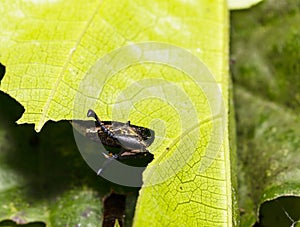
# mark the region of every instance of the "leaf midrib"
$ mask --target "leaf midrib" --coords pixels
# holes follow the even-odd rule
[[[50,95],[49,95],[45,104],[41,115],[40,120],[37,126],[37,129],[40,130],[44,123],[52,100],[56,93],[60,83],[61,83],[63,76],[69,63],[70,63],[73,56],[82,39],[86,32],[96,15],[96,14],[99,10],[102,4],[102,1],[99,1],[98,5],[95,8],[91,16],[87,21],[86,25],[83,28],[82,32],[80,33],[76,42],[72,49],[70,49],[70,51],[69,55],[68,55],[64,65],[63,65],[58,77],[51,91]]]

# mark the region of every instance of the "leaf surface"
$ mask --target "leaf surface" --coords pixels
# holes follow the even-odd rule
[[[76,109],[76,118],[84,119],[87,109],[94,108],[103,120],[117,119],[119,121],[126,121],[130,119],[133,124],[151,128],[156,132],[156,140],[149,150],[154,153],[155,159],[144,174],[145,187],[141,190],[135,214],[135,226],[141,226],[145,224],[162,225],[175,225],[226,226],[237,225],[234,187],[229,149],[228,103],[228,13],[225,1],[212,1],[203,0],[190,2],[146,1],[60,1],[49,2],[43,1],[14,2],[8,1],[3,2],[1,22],[0,49],[0,62],[6,66],[6,74],[1,83],[1,90],[9,94],[24,106],[25,111],[18,123],[34,123],[38,132],[48,120],[74,119],[74,109]],[[165,43],[176,46],[167,50],[167,54],[173,53],[175,47],[183,48],[204,63],[203,67],[212,73],[212,80],[202,81],[202,87],[188,72],[169,65],[153,62],[131,65],[120,69],[109,75],[104,74],[104,69],[100,67],[99,59],[110,55],[112,51],[130,44],[147,41]],[[91,88],[81,89],[82,81],[90,74],[95,84],[100,84],[102,89],[95,94]],[[193,70],[194,66],[187,57],[178,63]],[[209,88],[216,85],[221,96],[215,96]],[[45,217],[37,220],[49,222],[49,216],[44,213]],[[214,144],[214,138],[220,138],[218,142]],[[124,61],[132,56],[125,55]],[[61,217],[65,224],[67,217]],[[150,52],[141,52],[146,56]],[[134,57],[137,52],[130,52]],[[98,72],[92,70],[100,68]]]

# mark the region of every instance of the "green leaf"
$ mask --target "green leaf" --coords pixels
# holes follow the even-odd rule
[[[264,1],[262,0],[228,0],[228,6],[230,10],[234,10],[243,9],[249,8],[259,3],[260,2]]]
[[[239,168],[240,205],[242,212],[242,226],[252,226],[257,220],[263,226],[291,226],[300,220],[299,197],[300,193],[299,156],[300,135],[299,126],[300,121],[299,114],[299,77],[300,73],[299,62],[300,34],[299,29],[300,15],[299,4],[294,1],[287,1],[279,5],[273,1],[266,1],[258,6],[243,12],[233,12],[232,17],[232,68],[234,80],[236,85],[235,94],[237,117]]]
[[[140,2],[123,1],[122,3],[109,1],[100,2],[92,1],[78,1],[74,2],[69,0],[52,3],[42,2],[19,2],[13,5],[11,1],[4,2],[2,7],[0,51],[2,56],[0,60],[6,67],[6,75],[1,82],[1,90],[13,97],[24,106],[25,111],[18,123],[34,123],[36,131],[40,131],[46,121],[51,120],[72,119],[73,115],[72,111],[73,107],[72,101],[79,89],[79,85],[84,76],[97,60],[109,52],[130,43],[135,43],[145,41],[152,41],[165,42],[188,49],[194,54],[204,60],[215,75],[218,82],[222,79],[220,73],[223,69],[221,64],[215,64],[214,53],[206,55],[211,51],[218,51],[208,46],[207,42],[224,44],[223,36],[216,35],[222,33],[226,27],[222,27],[223,22],[213,27],[214,20],[210,16],[219,14],[219,17],[226,18],[224,3],[211,8],[205,1],[191,4],[179,3],[172,5],[166,3]],[[105,92],[111,92],[108,88],[104,92],[102,105],[110,102],[112,98]],[[196,20],[198,15],[208,15],[202,19],[206,20],[201,27]],[[101,117],[108,118],[110,113],[101,110]],[[71,4],[73,5],[72,10],[63,11]],[[186,42],[187,36],[191,37],[191,42]],[[116,86],[113,81],[106,86]],[[213,35],[208,34],[208,29]],[[214,31],[221,28],[220,32]],[[186,30],[186,33],[179,31]],[[98,110],[106,109],[102,107]],[[122,85],[119,80],[118,84]]]
[[[228,89],[228,14],[226,2],[202,0],[189,2],[117,1],[93,1],[19,2],[5,1],[1,10],[0,60],[6,67],[6,74],[1,83],[1,90],[7,93],[24,106],[25,111],[18,123],[34,123],[36,131],[40,131],[47,120],[57,121],[67,119],[84,119],[87,109],[94,108],[102,119],[130,120],[133,124],[148,127],[156,132],[156,140],[149,149],[156,156],[143,175],[144,186],[140,192],[134,219],[134,226],[153,225],[228,226],[237,225],[235,183],[231,163],[234,153],[230,154],[229,146]],[[96,223],[100,220],[99,199],[105,192],[101,191],[93,194],[94,190],[85,189],[86,185],[76,174],[83,168],[75,166],[73,177],[80,180],[79,187],[72,186],[70,190],[63,184],[64,191],[55,192],[59,202],[51,203],[51,198],[44,198],[43,205],[35,204],[29,210],[44,208],[45,212],[38,218],[38,213],[27,219],[43,221],[54,226],[67,223],[71,225],[81,222],[80,215],[88,206],[93,212],[92,221],[84,220],[82,223]],[[43,129],[42,134],[47,132],[48,146],[52,143],[56,144],[54,150],[67,153],[75,150],[68,147],[63,150],[64,130],[58,130],[49,134],[48,130]],[[149,56],[167,56],[165,60],[172,61],[174,52],[181,67],[166,62],[146,61]],[[154,49],[142,49],[141,54],[139,42],[152,41],[148,46],[160,47],[159,54],[155,54]],[[128,64],[120,68],[116,67],[135,57],[146,60],[140,64]],[[72,200],[75,194],[82,195],[81,206]],[[115,61],[115,57],[123,50],[127,50],[125,46],[131,51]],[[17,212],[22,211],[28,198],[25,193],[20,207]],[[94,86],[85,87],[86,78],[92,79]],[[10,213],[4,213],[3,218],[9,218],[16,213],[13,209]],[[57,182],[48,175],[45,179],[47,187],[50,182]],[[194,76],[200,72],[202,76],[213,74],[212,78]],[[220,97],[215,95],[216,87],[221,89]],[[59,207],[68,207],[64,212],[58,212]],[[105,183],[94,176],[99,185]],[[58,162],[57,166],[70,166]],[[201,60],[195,65],[193,59]],[[189,54],[190,58],[179,58]],[[102,88],[94,92],[98,85]]]

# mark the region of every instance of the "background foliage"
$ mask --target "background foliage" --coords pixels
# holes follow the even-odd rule
[[[231,66],[234,83],[237,124],[237,132],[239,169],[240,207],[242,214],[242,226],[251,226],[259,214],[262,226],[290,226],[300,218],[299,202],[300,170],[300,145],[299,117],[300,73],[299,61],[300,57],[300,30],[298,25],[300,21],[300,4],[296,1],[276,1],[268,0],[246,11],[236,11],[231,14]]]

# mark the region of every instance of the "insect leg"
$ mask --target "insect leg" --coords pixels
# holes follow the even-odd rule
[[[120,160],[124,159],[124,157],[121,155],[124,153],[126,153],[126,150],[122,150],[117,154],[109,155],[103,152],[102,153],[106,159],[104,163],[100,169],[98,170],[97,175],[100,175],[107,166],[114,160]],[[125,158],[126,159],[126,156]]]
[[[107,158],[101,168],[98,170],[97,175],[100,175],[106,167],[110,164],[112,160],[116,160],[120,157],[119,156],[118,154],[110,155],[105,154],[107,153],[102,152],[102,154],[103,154],[105,158]]]

